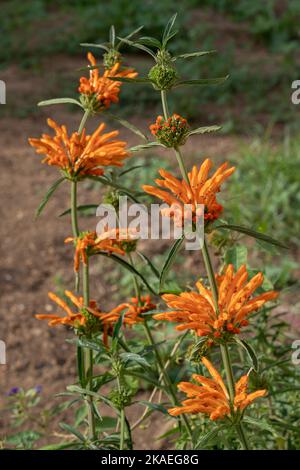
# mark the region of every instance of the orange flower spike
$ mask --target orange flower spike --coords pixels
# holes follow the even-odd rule
[[[244,409],[256,399],[265,395],[267,390],[259,390],[247,395],[248,376],[242,376],[235,386],[235,394],[232,410],[228,391],[219,373],[207,358],[202,358],[202,362],[208,370],[212,378],[211,379],[201,375],[193,374],[192,378],[201,384],[197,385],[190,382],[182,382],[178,384],[178,389],[185,393],[188,398],[182,402],[182,406],[175,407],[168,410],[169,414],[176,416],[186,413],[196,414],[201,413],[208,414],[211,420],[223,419],[226,416],[231,417],[232,413],[236,413]]]
[[[206,221],[214,220],[218,218],[223,209],[221,205],[216,202],[216,195],[220,189],[221,184],[235,171],[235,166],[227,169],[228,163],[221,165],[211,178],[208,178],[209,171],[213,163],[207,158],[198,169],[194,166],[191,172],[188,174],[189,184],[184,179],[180,180],[169,173],[162,169],[159,172],[163,179],[157,179],[156,182],[159,187],[168,189],[170,192],[159,189],[159,188],[147,185],[143,186],[144,191],[161,199],[165,202],[170,205],[174,204],[183,208],[183,204],[191,204],[193,209],[193,217],[197,216],[196,211],[197,204],[203,204],[205,207],[205,214],[204,216]],[[171,210],[168,214],[165,211],[165,215],[173,216]]]
[[[104,134],[105,124],[101,123],[91,136],[86,134],[84,129],[80,137],[77,132],[72,133],[69,138],[65,125],[60,126],[50,119],[48,119],[48,125],[56,132],[54,137],[44,134],[40,139],[32,138],[29,139],[29,144],[36,148],[36,153],[47,155],[41,162],[53,166],[57,166],[65,173],[67,177],[83,177],[87,175],[101,175],[104,171],[103,167],[110,166],[123,166],[123,160],[130,156],[125,148],[127,144],[125,141],[117,140],[110,140],[118,135],[118,131],[114,131]]]
[[[131,68],[127,68],[121,69],[121,65],[118,61],[113,67],[104,71],[103,75],[100,75],[96,60],[92,53],[88,51],[87,58],[93,68],[89,71],[89,78],[83,77],[80,78],[80,84],[78,90],[82,97],[83,104],[92,108],[95,112],[104,110],[110,107],[111,103],[117,103],[119,100],[119,95],[122,82],[112,80],[108,77],[123,77],[134,78],[139,74]]]
[[[263,283],[263,277],[260,272],[247,283],[248,275],[245,265],[241,266],[235,274],[233,265],[228,265],[223,276],[216,276],[219,294],[218,307],[218,312],[216,309],[213,300],[212,294],[210,289],[204,287],[200,281],[196,283],[199,293],[195,292],[183,292],[178,295],[170,294],[161,296],[171,310],[169,311],[154,315],[153,318],[157,320],[164,320],[177,323],[176,329],[180,331],[189,329],[195,332],[199,336],[207,336],[207,341],[214,341],[214,339],[226,341],[230,340],[230,335],[239,334],[241,328],[248,325],[248,315],[262,307],[266,302],[274,300],[278,297],[278,293],[274,291],[266,292],[255,297],[253,292]]]

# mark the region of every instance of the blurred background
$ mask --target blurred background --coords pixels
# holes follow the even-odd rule
[[[0,393],[2,397],[13,387],[30,388],[41,385],[46,398],[64,389],[66,384],[74,381],[75,372],[72,346],[65,343],[66,331],[50,329],[33,318],[34,313],[52,312],[47,299],[47,290],[62,291],[73,284],[72,251],[62,242],[70,233],[69,220],[57,216],[68,207],[68,188],[62,187],[50,202],[41,218],[34,222],[34,212],[44,194],[57,177],[55,170],[42,165],[27,143],[28,136],[36,137],[47,130],[45,119],[49,116],[75,130],[81,114],[72,106],[36,107],[40,100],[61,97],[77,97],[78,81],[86,64],[87,49],[80,46],[82,42],[100,43],[107,40],[110,25],[114,24],[118,35],[123,36],[142,25],[146,36],[160,36],[168,18],[178,10],[177,27],[179,31],[171,46],[174,53],[183,53],[217,48],[218,54],[181,62],[180,74],[186,78],[217,77],[230,74],[230,78],[221,86],[183,88],[170,95],[170,109],[188,118],[192,126],[214,124],[223,125],[219,134],[195,137],[186,146],[185,153],[187,161],[198,162],[208,155],[218,161],[227,159],[239,166],[224,196],[226,203],[226,220],[246,225],[270,235],[289,245],[290,249],[283,253],[249,240],[242,239],[239,254],[241,260],[248,260],[252,267],[265,270],[268,281],[276,288],[283,290],[279,314],[284,314],[288,341],[300,337],[299,302],[300,161],[299,107],[291,102],[292,82],[300,78],[300,0],[181,0],[180,5],[168,0],[162,2],[130,0],[72,0],[61,2],[54,0],[1,1],[0,42],[0,79],[5,81],[7,89],[6,105],[0,105],[0,128],[1,254],[0,277],[1,286],[0,337],[7,344],[7,366],[0,366]],[[120,103],[113,111],[146,130],[160,112],[159,93],[146,86],[123,85]],[[103,265],[93,265],[94,289],[101,304],[110,306],[132,293],[129,276],[120,276],[108,262],[103,275]],[[124,51],[126,64],[135,67],[143,77],[153,64],[149,58],[135,49],[127,47]],[[153,178],[162,162],[151,152],[137,157],[144,166],[139,175],[141,184]],[[173,282],[185,284],[188,277],[200,275],[192,255],[178,261],[186,265]],[[85,190],[79,195],[81,204],[100,202],[99,186],[85,184]],[[167,243],[150,243],[145,247],[159,264]],[[7,433],[10,425],[3,412],[0,419],[2,437]],[[124,128],[120,134],[131,143],[139,143]],[[136,184],[135,176],[128,174],[127,185]],[[171,158],[163,154],[165,166],[172,166]],[[94,130],[98,117],[91,120],[88,127]],[[95,217],[91,217],[90,226],[95,227]],[[99,56],[99,49],[92,52]]]

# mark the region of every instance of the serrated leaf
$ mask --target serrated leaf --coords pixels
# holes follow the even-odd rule
[[[218,434],[221,430],[226,428],[226,426],[224,425],[222,425],[208,432],[201,436],[197,443],[195,447],[195,449],[203,449],[203,448],[208,446],[218,435]]]
[[[249,357],[255,371],[256,372],[258,372],[259,368],[259,362],[255,352],[251,345],[249,345],[246,341],[241,339],[236,336],[237,337],[234,337],[235,342],[241,346],[245,349]]]
[[[58,187],[58,186],[67,178],[63,177],[55,181],[50,188],[49,188],[40,204],[37,209],[36,213],[35,218],[39,217],[47,203]]]
[[[109,50],[109,49],[106,45],[102,44],[86,43],[80,43],[80,46],[84,47],[88,47],[99,48],[105,50],[107,53]]]
[[[159,292],[161,292],[167,275],[174,261],[176,256],[179,251],[184,240],[184,234],[183,236],[175,241],[168,253],[163,267],[161,272],[160,279],[159,288]]]
[[[76,436],[80,441],[85,442],[85,437],[76,429],[72,426],[66,423],[61,422],[59,425],[63,430],[65,430],[70,433]]]
[[[208,51],[199,51],[191,53],[181,54],[173,58],[176,59],[183,59],[195,57],[200,57],[206,55],[213,54],[217,52],[216,50],[212,50]]]
[[[170,36],[175,22],[177,17],[177,13],[175,13],[169,20],[164,30],[162,40],[163,47],[165,47],[167,43],[171,37]]]
[[[260,232],[258,232],[254,230],[247,227],[242,226],[233,224],[221,224],[223,225],[216,226],[215,229],[221,228],[224,229],[235,231],[237,231],[258,239],[279,247],[282,248],[288,249],[288,247],[282,243],[275,239],[271,237]]]
[[[242,421],[257,428],[268,431],[273,434],[277,434],[275,430],[272,427],[272,426],[265,422],[259,419],[256,419],[251,417],[245,416]]]
[[[115,40],[116,36],[115,33],[115,29],[114,25],[111,25],[109,33],[109,37],[110,43],[113,49],[115,46]]]
[[[153,81],[146,77],[138,77],[134,78],[122,77],[108,77],[110,80],[115,81],[127,83],[153,83],[151,82]]]
[[[158,142],[148,142],[150,143],[138,145],[130,148],[129,151],[132,152],[138,152],[144,150],[146,150],[150,148],[159,146],[160,147],[166,148],[164,145]]]
[[[125,38],[119,37],[118,38],[119,40],[129,45],[137,48],[149,54],[150,55],[156,60],[156,56],[151,49],[150,49],[143,45],[138,43],[138,42],[131,41]]]
[[[202,134],[219,131],[221,128],[221,126],[213,125],[215,126],[210,126],[200,127],[193,130],[188,133],[189,136],[196,134]]]
[[[91,209],[97,209],[98,205],[96,204],[87,204],[85,205],[81,205],[76,208],[78,212],[84,212]],[[71,207],[60,214],[59,213],[59,217],[62,217],[71,213]]]
[[[240,266],[244,264],[247,265],[247,259],[248,251],[246,246],[242,245],[236,245],[226,250],[225,256],[225,260],[226,264],[231,264],[234,266],[235,270],[238,270]]]
[[[144,254],[138,251],[135,253],[137,253],[149,267],[153,273],[157,278],[158,279],[160,278],[160,274],[158,270],[154,265],[150,259]]]
[[[127,362],[133,362],[143,366],[144,367],[149,368],[150,366],[146,359],[140,355],[135,353],[127,352],[125,352],[120,354],[120,358],[126,363]]]
[[[138,402],[141,404],[147,405],[146,406],[154,411],[158,411],[166,415],[168,415],[168,411],[167,410],[163,405],[156,403],[149,402],[149,401],[142,400]]]
[[[159,49],[160,49],[162,45],[161,45],[160,41],[155,38],[146,36],[143,36],[138,39],[139,44],[141,44],[155,47]]]
[[[136,126],[124,119],[115,115],[108,113],[105,114],[109,115],[107,116],[117,121],[124,127],[130,130],[141,138],[146,141],[148,141],[148,140],[147,136],[140,131]]]
[[[176,82],[173,88],[186,85],[198,85],[202,86],[207,85],[216,85],[224,83],[228,78],[230,76],[228,75],[224,77],[212,78],[202,79],[182,80]]]
[[[72,98],[57,98],[55,99],[51,99],[42,101],[38,103],[38,106],[46,106],[60,104],[75,104],[83,109],[83,107],[81,103],[77,100]]]

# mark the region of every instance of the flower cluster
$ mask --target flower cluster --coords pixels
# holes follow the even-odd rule
[[[158,141],[167,147],[171,147],[175,148],[185,143],[188,133],[188,125],[186,120],[177,114],[173,114],[172,116],[165,120],[161,115],[157,117],[155,124],[150,125],[150,129],[152,134],[156,137]]]
[[[84,107],[92,112],[98,112],[109,108],[112,103],[117,103],[119,99],[120,88],[123,82],[111,80],[109,77],[114,78],[122,77],[133,78],[137,76],[137,73],[131,68],[127,68],[121,69],[121,65],[120,62],[116,62],[111,68],[106,68],[102,75],[99,74],[99,70],[100,66],[98,66],[95,58],[92,53],[89,52],[87,56],[91,66],[89,78],[83,77],[80,78],[80,85],[78,89],[79,93],[81,94],[80,99]]]
[[[203,216],[203,209],[200,205],[204,205],[204,221],[207,223],[216,220],[221,214],[223,207],[217,202],[216,195],[220,190],[221,184],[235,171],[235,167],[228,168],[228,163],[223,163],[209,179],[208,175],[213,163],[207,158],[198,169],[195,165],[188,175],[189,182],[178,179],[168,172],[162,169],[159,172],[163,179],[156,179],[155,181],[159,188],[144,184],[143,188],[146,192],[157,197],[167,203],[171,208],[163,211],[163,215],[173,217],[178,224],[183,224],[184,217],[187,217],[185,205],[191,205],[191,216],[194,222],[197,217]],[[168,190],[161,189],[160,188],[164,188]]]
[[[202,362],[208,370],[212,378],[211,379],[201,375],[193,374],[192,377],[198,384],[187,382],[180,382],[177,387],[189,397],[182,402],[182,406],[175,407],[168,410],[169,414],[176,416],[186,413],[191,414],[203,413],[208,415],[212,421],[229,417],[237,412],[241,412],[255,400],[266,395],[267,391],[264,389],[247,394],[248,384],[248,375],[242,376],[235,385],[235,394],[232,405],[230,400],[227,388],[218,371],[216,370],[208,359],[202,357]]]
[[[51,314],[36,314],[35,317],[40,320],[49,320],[49,326],[66,325],[72,327],[80,334],[90,335],[89,334],[103,331],[103,341],[106,346],[108,344],[107,339],[109,334],[122,314],[123,318],[123,324],[130,326],[144,321],[142,314],[156,308],[156,305],[151,302],[150,296],[142,297],[139,302],[137,298],[132,298],[130,302],[121,304],[113,309],[109,312],[102,311],[97,305],[96,300],[89,300],[89,306],[84,305],[83,297],[77,297],[71,292],[66,289],[65,295],[72,303],[76,307],[77,311],[73,312],[68,303],[52,292],[48,293],[50,299],[54,302],[66,313],[63,317],[59,313]]]
[[[52,166],[56,166],[60,168],[68,178],[80,178],[89,175],[98,176],[104,173],[103,167],[114,166],[118,167],[123,165],[123,160],[131,156],[126,149],[126,141],[115,140],[119,133],[118,131],[114,131],[107,133],[103,133],[106,126],[102,122],[92,135],[87,135],[84,128],[83,133],[74,132],[69,136],[65,125],[59,126],[53,119],[48,119],[48,124],[55,132],[54,138],[44,133],[40,139],[30,138],[29,141],[30,145],[36,148],[36,153],[46,155],[42,162]]]
[[[217,276],[218,290],[218,307],[216,308],[211,290],[204,287],[200,281],[196,284],[199,292],[183,292],[179,295],[168,294],[162,295],[164,299],[171,311],[166,312],[154,315],[155,320],[165,320],[179,324],[175,328],[180,331],[187,330],[194,330],[198,336],[207,336],[210,342],[229,339],[231,335],[240,333],[241,328],[248,325],[248,318],[251,313],[260,309],[266,302],[276,299],[278,295],[276,291],[269,291],[253,297],[254,292],[263,284],[263,276],[260,272],[254,276],[251,280],[248,280],[248,273],[245,265],[241,266],[235,274],[233,266],[231,264],[227,266],[224,276]]]
[[[79,271],[80,259],[85,265],[87,262],[88,256],[98,254],[102,252],[119,254],[120,255],[125,255],[130,244],[135,244],[134,235],[131,231],[126,230],[122,232],[118,229],[114,230],[106,231],[101,235],[99,237],[95,231],[89,232],[82,232],[79,237],[69,237],[65,239],[65,243],[69,243],[73,242],[75,244],[74,263],[74,267],[75,273]]]

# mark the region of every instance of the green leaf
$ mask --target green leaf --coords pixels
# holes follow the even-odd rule
[[[137,48],[147,53],[153,57],[156,62],[156,56],[154,52],[150,49],[142,44],[141,44],[137,42],[131,41],[125,38],[118,37],[119,40],[129,45]]]
[[[123,324],[125,313],[123,312],[119,317],[117,322],[116,323],[114,327],[112,337],[113,339],[117,339],[119,336],[119,334]]]
[[[58,186],[67,178],[63,177],[55,181],[50,188],[49,188],[40,204],[37,209],[36,213],[35,218],[39,217],[47,203],[58,187]]]
[[[144,134],[135,126],[133,124],[122,118],[117,116],[110,113],[106,113],[108,116],[109,117],[115,120],[121,124],[124,127],[130,130],[141,138],[147,142],[148,140],[147,136]]]
[[[176,82],[173,88],[186,85],[216,85],[224,83],[228,78],[230,76],[228,75],[224,77],[213,78],[185,80],[181,80]]]
[[[150,142],[146,144],[143,144],[136,146],[130,148],[129,151],[132,152],[137,152],[142,150],[146,150],[146,149],[158,146],[165,148],[167,148],[164,145],[158,142]]]
[[[244,264],[247,265],[247,259],[248,251],[246,246],[242,245],[236,245],[226,250],[225,256],[225,260],[226,264],[231,264],[234,266],[235,270],[238,270],[240,266]]]
[[[76,436],[80,441],[85,442],[85,437],[76,429],[72,426],[66,423],[61,422],[59,425],[63,430],[65,430],[70,433]]]
[[[258,359],[254,350],[246,341],[241,339],[236,336],[237,337],[234,337],[235,342],[245,349],[250,359],[253,366],[253,369],[256,371],[254,372],[258,372],[259,368],[259,364]]]
[[[78,100],[71,98],[55,98],[57,99],[52,99],[39,102],[38,105],[39,106],[46,106],[60,104],[75,104],[83,109],[84,109],[82,105]]]
[[[126,261],[116,255],[103,252],[99,253],[99,255],[101,255],[113,260],[117,262],[122,266],[132,273],[140,278],[152,294],[157,295],[157,293],[147,281],[144,277],[139,271]]]
[[[171,37],[171,33],[175,22],[177,17],[177,13],[175,13],[169,20],[164,30],[162,40],[163,47],[165,47],[167,43]]]
[[[137,169],[143,168],[145,166],[143,165],[136,165],[134,166],[129,168],[123,171],[119,174],[119,177],[124,176],[124,175],[133,171]]]
[[[260,419],[256,419],[251,417],[246,416],[243,418],[243,422],[263,430],[268,431],[271,433],[276,435],[277,433],[273,428],[272,426]]]
[[[151,82],[153,81],[146,77],[138,77],[134,78],[122,77],[117,76],[119,77],[108,77],[110,80],[115,81],[127,83],[153,83]],[[90,66],[89,68],[91,68]]]
[[[83,387],[85,387],[86,383],[86,379],[84,371],[84,355],[83,350],[81,346],[77,346],[77,368],[80,385]]]
[[[195,57],[200,57],[206,55],[213,54],[217,52],[216,50],[211,50],[207,51],[197,51],[197,52],[181,54],[173,58],[176,60],[179,59],[183,59]]]
[[[133,202],[138,203],[139,203],[138,199],[137,199],[133,193],[132,193],[126,188],[118,184],[117,183],[102,176],[95,176],[91,175],[87,178],[95,181],[100,182],[105,185],[108,186],[112,187],[119,190],[122,193],[128,196]]]
[[[129,352],[123,352],[125,353],[120,353],[120,357],[125,363],[129,362],[133,362],[138,364],[149,369],[150,365],[145,358],[138,354]]]
[[[147,45],[150,46],[155,47],[158,49],[160,49],[162,45],[161,45],[160,41],[153,37],[143,36],[138,39],[139,44]]]
[[[91,209],[97,209],[98,205],[96,204],[85,204],[87,205],[83,205],[77,206],[77,211],[80,212],[84,212]],[[59,213],[59,217],[62,217],[71,213],[71,207],[60,214]]]
[[[80,46],[85,47],[99,48],[105,50],[107,52],[109,52],[109,47],[105,46],[107,45],[102,44],[86,43],[80,43]]]
[[[179,426],[177,426],[173,428],[157,437],[156,440],[159,440],[164,439],[170,436],[179,432],[180,432],[180,430]]]
[[[47,445],[40,448],[37,450],[62,450],[66,449],[71,448],[77,445],[77,442],[62,442],[60,443]]]
[[[141,257],[141,258],[149,267],[153,273],[157,278],[158,279],[160,278],[160,274],[158,270],[154,265],[150,259],[144,254],[138,251],[135,252]]]
[[[218,435],[220,431],[226,428],[226,426],[225,425],[221,425],[209,431],[208,432],[201,436],[197,443],[195,447],[195,449],[202,449],[206,447],[214,441]]]
[[[168,415],[168,411],[167,410],[163,405],[156,403],[149,402],[149,401],[142,400],[138,402],[140,403],[138,404],[143,404],[154,411],[158,411],[166,415]]]
[[[111,25],[109,33],[109,37],[110,43],[113,49],[115,46],[115,40],[116,36],[115,33],[115,29],[114,25]]]
[[[282,243],[275,239],[271,237],[260,232],[258,232],[250,228],[238,225],[230,224],[222,224],[220,225],[215,227],[215,229],[219,229],[221,228],[239,232],[250,236],[266,242],[279,247],[282,248],[288,249],[288,247]]]
[[[221,126],[213,125],[215,126],[211,126],[201,127],[197,128],[189,132],[188,135],[202,134],[219,131],[221,128]]]
[[[175,241],[168,253],[163,267],[161,272],[160,279],[159,288],[159,292],[161,292],[163,288],[165,281],[167,275],[174,261],[176,256],[179,251],[184,240],[184,234],[183,236]]]

